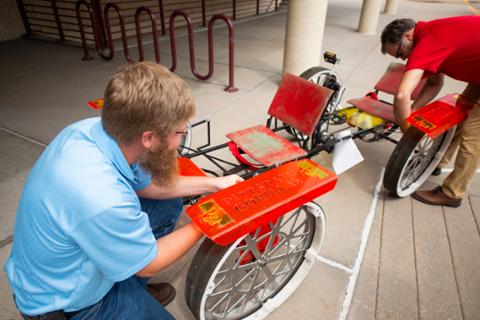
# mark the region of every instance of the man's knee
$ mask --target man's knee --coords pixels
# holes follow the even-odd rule
[[[175,198],[173,199],[158,200],[146,199],[140,199],[142,206],[142,210],[148,214],[150,225],[156,239],[172,232],[178,220],[183,208],[183,200],[180,198]]]
[[[459,153],[463,155],[464,156],[474,159],[478,158],[480,155],[480,137],[477,136],[465,135],[463,136],[462,137],[462,141],[460,142],[459,149]]]
[[[181,198],[176,198],[172,199],[165,200],[163,201],[168,201],[167,206],[168,204],[169,209],[166,213],[169,217],[171,219],[176,223],[179,218],[181,213],[183,209],[183,199]]]
[[[117,283],[116,283],[103,299],[102,307],[99,315],[98,316],[99,319],[112,319],[125,320],[129,319],[150,320],[172,320],[175,318],[148,293],[144,284],[138,277],[133,276],[125,280]]]
[[[141,206],[143,211],[150,215],[155,215],[160,212],[164,217],[168,216],[177,220],[183,208],[183,199],[181,198],[165,199],[159,200],[140,198]]]

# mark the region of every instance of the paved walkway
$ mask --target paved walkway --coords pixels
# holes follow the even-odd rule
[[[308,277],[286,303],[272,314],[268,319],[480,319],[480,242],[478,222],[480,218],[480,179],[475,180],[468,197],[458,209],[426,206],[410,198],[394,199],[380,188],[382,172],[393,146],[385,141],[369,144],[359,142],[359,148],[367,160],[340,176],[336,189],[318,200],[326,212],[328,222],[323,246]],[[98,60],[81,62],[81,49],[31,40],[16,40],[0,43],[0,204],[0,263],[2,267],[9,253],[16,206],[27,174],[47,143],[68,123],[99,114],[86,106],[86,101],[101,96],[107,79],[123,61],[120,56],[109,62]],[[239,92],[227,94],[222,90],[227,82],[228,50],[217,44],[214,80],[200,83],[190,74],[185,39],[179,42],[179,74],[187,80],[192,89],[198,105],[197,119],[208,118],[212,119],[214,143],[223,142],[225,132],[265,122],[267,109],[278,85],[281,72],[286,13],[282,11],[235,25],[235,77]],[[391,60],[380,53],[378,35],[363,35],[355,32],[360,10],[360,1],[336,0],[330,2],[323,48],[337,52],[342,61],[339,70],[347,89],[345,99],[361,96],[373,86]],[[470,14],[466,5],[404,2],[396,17],[406,16],[426,20],[438,17]],[[183,288],[189,261],[187,257],[158,276],[156,280],[170,280],[177,286],[178,296],[168,308],[178,319],[194,319],[183,299]],[[0,319],[19,319],[11,300],[11,295],[3,271],[0,275]],[[448,80],[443,93],[462,91],[462,84]],[[206,57],[206,42],[198,40],[196,50],[199,57]],[[162,60],[169,67],[168,42],[162,41]],[[314,159],[322,164],[330,167],[330,155],[322,154]],[[379,30],[395,16],[381,16]],[[226,39],[226,30],[218,29],[215,38]],[[208,67],[204,58],[197,64],[202,72]],[[440,182],[441,177],[429,180],[430,186]],[[199,39],[206,39],[206,33],[196,33]],[[153,57],[152,51],[147,49],[147,56]]]

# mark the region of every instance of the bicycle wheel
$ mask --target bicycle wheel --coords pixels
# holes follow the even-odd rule
[[[384,187],[397,197],[405,197],[412,193],[427,180],[442,158],[448,147],[453,137],[455,130],[454,126],[447,131],[433,139],[415,127],[411,126],[402,137],[390,157],[385,170],[384,182]]]
[[[210,239],[205,239],[194,257],[187,276],[186,285],[186,302],[197,319],[205,320],[214,319],[263,319],[288,298],[306,276],[313,264],[320,247],[324,233],[325,217],[322,208],[315,203],[310,202],[292,211],[263,227],[237,240],[233,244],[223,247],[214,243]]]

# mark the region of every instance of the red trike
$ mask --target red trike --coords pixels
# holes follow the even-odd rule
[[[266,124],[228,133],[229,142],[210,147],[210,121],[201,121],[189,126],[189,133],[183,142],[179,160],[180,173],[186,175],[225,175],[235,173],[242,175],[246,180],[222,191],[199,198],[188,199],[187,213],[206,235],[193,259],[187,275],[185,293],[187,304],[197,319],[262,319],[279,307],[300,284],[312,266],[321,246],[326,221],[323,209],[313,200],[336,187],[337,175],[310,160],[321,151],[331,152],[336,144],[343,140],[358,138],[370,142],[386,139],[397,144],[386,167],[384,186],[398,197],[409,195],[424,182],[436,166],[451,140],[457,123],[464,119],[470,106],[461,102],[455,95],[445,97],[413,113],[409,120],[412,125],[402,137],[393,118],[392,105],[378,98],[379,91],[394,93],[403,69],[402,65],[392,65],[375,87],[376,92],[360,99],[349,100],[353,107],[339,110],[340,101],[345,90],[334,68],[339,61],[334,53],[325,53],[325,61],[333,65],[331,69],[316,67],[309,69],[299,77],[288,74],[284,76],[268,111],[269,117]],[[207,143],[194,149],[191,145],[193,130],[203,125],[207,132]],[[355,132],[338,138],[335,133],[349,127],[335,128],[347,122],[355,128]],[[211,166],[201,169],[195,163],[200,159]],[[101,101],[92,101],[91,106],[101,107]],[[358,121],[365,114],[368,120]]]

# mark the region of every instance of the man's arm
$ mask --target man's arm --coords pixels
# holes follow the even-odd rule
[[[192,223],[191,223],[161,238],[157,239],[157,256],[143,269],[136,273],[137,276],[142,277],[151,277],[175,262],[180,258],[201,238],[202,234],[199,228]]]
[[[403,133],[408,127],[406,120],[409,116],[411,112],[411,105],[410,107],[411,96],[414,90],[421,80],[424,74],[424,70],[417,69],[413,69],[405,72],[402,78],[397,92],[394,99],[394,110],[395,118],[400,127]]]
[[[412,105],[412,109],[415,110],[424,106],[434,99],[443,87],[444,81],[444,75],[441,73],[439,73],[428,77],[425,85],[422,89],[420,93]]]
[[[403,132],[405,132],[409,125],[406,121],[410,114],[413,106],[414,110],[428,103],[436,96],[443,86],[443,74],[438,74],[430,76],[422,90],[412,106],[410,104],[411,96],[413,92],[422,79],[425,70],[417,69],[413,69],[405,72],[400,83],[397,93],[394,100],[394,111],[396,120]]]
[[[197,195],[215,192],[235,184],[244,180],[237,175],[228,175],[230,176],[218,177],[209,177],[187,176],[180,176],[174,181],[173,185],[167,186],[163,186],[152,183],[142,190],[137,191],[138,196],[151,199],[168,199],[189,196]]]

